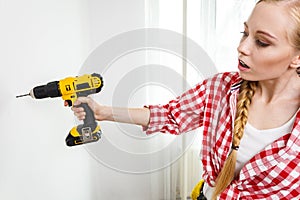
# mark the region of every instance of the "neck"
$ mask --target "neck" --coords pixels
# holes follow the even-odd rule
[[[265,103],[270,103],[275,102],[282,99],[288,99],[286,98],[295,99],[295,98],[299,99],[300,93],[300,79],[297,74],[294,72],[292,73],[287,73],[276,79],[259,81],[257,91],[256,90],[257,95],[261,95],[260,96]]]

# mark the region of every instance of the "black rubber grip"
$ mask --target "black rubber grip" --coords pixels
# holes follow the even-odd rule
[[[95,130],[95,129],[97,125],[97,123],[95,119],[93,110],[89,107],[87,103],[82,103],[84,104],[78,105],[84,108],[84,110],[86,113],[85,119],[82,121],[84,121],[83,126],[85,127],[89,127],[93,130]]]

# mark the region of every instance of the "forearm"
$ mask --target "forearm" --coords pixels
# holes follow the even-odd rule
[[[102,118],[99,117],[101,116],[96,114],[96,119],[99,120],[104,120],[117,122],[134,124],[139,125],[146,127],[148,126],[150,118],[150,110],[147,108],[123,108],[117,107],[103,106],[103,108],[101,108]]]
[[[83,103],[87,103],[94,113],[95,119],[99,121],[106,121],[104,120],[110,121],[126,123],[134,124],[139,125],[146,127],[148,126],[150,119],[150,110],[147,108],[123,108],[107,106],[100,104],[89,97],[79,97],[72,108],[72,109],[79,120],[83,120],[84,119],[86,114],[83,108],[83,107],[78,106]]]

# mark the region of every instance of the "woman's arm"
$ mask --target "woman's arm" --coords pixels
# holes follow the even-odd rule
[[[83,103],[87,103],[94,113],[96,121],[110,121],[134,124],[143,126],[143,130],[148,134],[159,132],[175,134],[180,134],[198,128],[203,125],[204,111],[206,106],[207,94],[207,80],[205,80],[176,98],[163,105],[159,104],[155,105],[150,105],[149,108],[122,108],[102,105],[98,103],[90,97],[79,97],[72,108],[75,114],[80,120],[84,119],[85,115],[83,108],[79,107],[75,107]]]
[[[96,120],[101,121],[112,121],[140,125],[146,127],[148,126],[150,118],[150,110],[147,108],[126,108],[114,107],[102,105],[96,102],[96,101],[89,97],[79,97],[72,108],[71,108],[73,111],[75,115],[79,120],[83,120],[85,117],[86,113],[85,113],[83,108],[81,107],[76,107],[82,103],[87,103],[92,110],[93,110],[95,117]]]

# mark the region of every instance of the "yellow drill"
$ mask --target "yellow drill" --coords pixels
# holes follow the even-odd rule
[[[59,81],[54,81],[50,82],[45,85],[36,86],[27,94],[17,96],[17,98],[25,96],[30,96],[33,98],[37,99],[60,97],[67,102],[68,106],[72,106],[78,97],[83,97],[100,92],[103,86],[103,78],[98,74],[94,73],[92,74],[87,74],[80,76],[72,77],[68,77]],[[73,127],[66,138],[66,142],[67,146],[73,146],[98,141],[101,137],[102,133],[100,127],[96,121],[92,109],[85,103],[78,106],[83,107],[86,113],[85,119],[83,120],[83,124]]]

